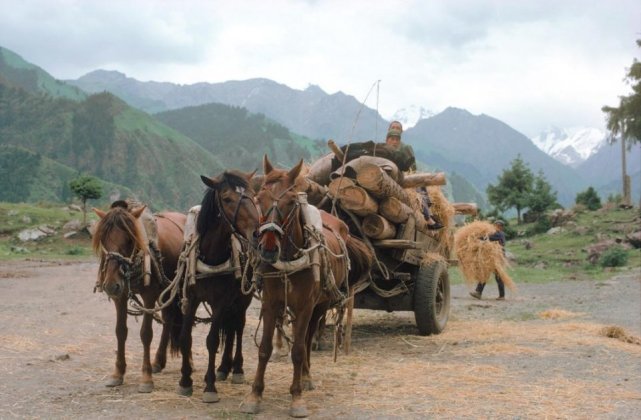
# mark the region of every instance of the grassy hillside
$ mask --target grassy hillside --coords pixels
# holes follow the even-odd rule
[[[16,87],[19,87],[31,93],[44,93],[57,98],[65,98],[77,101],[85,99],[87,95],[83,91],[76,87],[57,80],[39,67],[27,62],[23,58],[11,51],[4,48],[0,47],[0,72],[4,77],[5,81]]]

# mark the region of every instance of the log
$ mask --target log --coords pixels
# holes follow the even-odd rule
[[[346,176],[355,178],[356,174],[360,172],[362,167],[369,165],[372,165],[380,167],[395,181],[399,179],[399,170],[395,163],[387,159],[374,156],[362,156],[350,161],[330,174],[330,178],[334,179],[341,176]]]
[[[414,210],[405,204],[395,197],[388,197],[379,202],[379,213],[384,217],[394,223],[405,223],[409,217],[414,215]]]
[[[378,204],[363,188],[356,186],[350,186],[341,189],[337,197],[336,197],[343,208],[351,211],[357,215],[362,217],[371,214],[376,214],[378,211]]]
[[[405,175],[400,183],[403,188],[411,188],[433,186],[439,186],[446,185],[447,181],[444,172],[438,172],[436,173],[417,173]]]
[[[382,169],[378,166],[369,164],[360,167],[357,174],[357,183],[371,193],[374,197],[382,199],[389,197],[395,197],[405,204],[411,207],[411,201],[408,195],[398,183],[394,180]]]
[[[377,214],[370,214],[364,218],[362,225],[363,232],[369,237],[376,239],[389,239],[395,237],[396,233],[396,227],[389,221],[383,217]]]
[[[340,178],[336,178],[329,183],[328,188],[329,193],[336,198],[338,195],[338,191],[346,188],[347,187],[356,186],[355,180],[345,177]]]
[[[455,210],[455,214],[461,214],[470,215],[474,216],[478,214],[478,209],[476,203],[452,203],[452,207],[453,206]]]
[[[330,153],[316,160],[311,166],[307,175],[308,178],[321,185],[327,185],[330,180],[330,174],[332,171],[332,161],[334,157],[334,153]]]

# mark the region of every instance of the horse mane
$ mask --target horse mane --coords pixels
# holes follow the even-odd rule
[[[118,202],[113,205],[108,213],[100,220],[96,226],[92,241],[92,248],[97,255],[102,254],[102,239],[110,235],[114,230],[119,229],[127,233],[134,242],[137,248],[147,251],[148,246],[144,239],[136,219],[128,210],[129,209]]]
[[[216,193],[221,190],[226,185],[232,188],[239,187],[249,191],[249,183],[244,174],[235,170],[228,170],[213,179],[217,185],[216,190],[208,187],[201,203],[201,209],[198,216],[196,230],[200,236],[204,235],[207,231],[215,226],[220,214],[220,210],[218,207],[218,201],[216,197]]]

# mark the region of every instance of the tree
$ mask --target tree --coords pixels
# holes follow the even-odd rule
[[[525,164],[520,155],[511,162],[511,167],[507,169],[499,176],[497,186],[489,185],[487,188],[488,201],[500,210],[504,211],[515,206],[517,213],[517,223],[521,224],[521,210],[527,207],[529,202],[532,189],[533,175],[529,167]]]
[[[100,182],[97,178],[90,176],[80,176],[69,183],[70,188],[74,195],[78,197],[82,201],[83,219],[83,225],[86,225],[86,202],[90,199],[99,199],[102,195],[102,186]]]
[[[631,203],[630,186],[630,179],[627,174],[626,161],[626,140],[628,143],[628,151],[632,143],[641,142],[641,63],[635,58],[632,65],[626,75],[625,79],[631,86],[633,90],[632,94],[625,96],[619,96],[620,102],[618,107],[603,106],[602,111],[606,114],[607,124],[607,128],[610,133],[608,140],[610,144],[615,144],[619,136],[621,140],[623,193],[624,203],[629,206]],[[636,41],[637,46],[641,48],[641,39]]]
[[[547,181],[542,171],[539,171],[538,175],[534,179],[534,183],[527,205],[529,207],[530,211],[538,215],[542,214],[547,210],[557,205],[557,192],[552,190],[552,186]]]
[[[593,211],[601,208],[601,202],[600,198],[594,188],[590,186],[586,191],[581,192],[577,194],[575,201],[576,204],[580,204],[585,205],[587,209]]]
[[[41,156],[28,150],[18,147],[7,145],[0,145],[0,201],[17,202],[22,202],[27,201],[31,193],[31,188],[36,179],[41,161]]]

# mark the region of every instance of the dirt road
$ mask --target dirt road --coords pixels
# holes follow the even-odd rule
[[[490,299],[497,293],[493,284],[486,287],[487,300],[479,301],[470,298],[464,286],[452,287],[453,303],[449,324],[441,336],[417,337],[412,314],[356,311],[352,352],[333,363],[329,347],[312,355],[312,372],[317,388],[305,394],[312,418],[422,418],[507,417],[638,418],[641,412],[641,303],[641,273],[637,271],[620,274],[607,281],[572,281],[520,286],[518,294],[501,303]],[[152,394],[137,394],[137,382],[140,376],[141,348],[136,321],[131,318],[127,350],[128,372],[123,386],[114,389],[103,386],[115,362],[114,308],[104,295],[91,293],[97,267],[94,263],[60,264],[29,262],[2,262],[0,277],[0,418],[201,418],[206,417],[247,418],[236,409],[249,390],[256,365],[257,350],[252,342],[257,323],[258,305],[252,304],[245,336],[247,385],[219,384],[220,403],[206,405],[200,401],[205,360],[205,326],[196,326],[194,339],[195,391],[191,399],[174,393],[179,378],[180,360],[170,359],[164,372],[154,376],[155,390]],[[287,416],[291,365],[288,360],[269,364],[263,410],[256,418],[283,418]],[[610,338],[601,334],[605,326],[622,326],[630,337]]]

